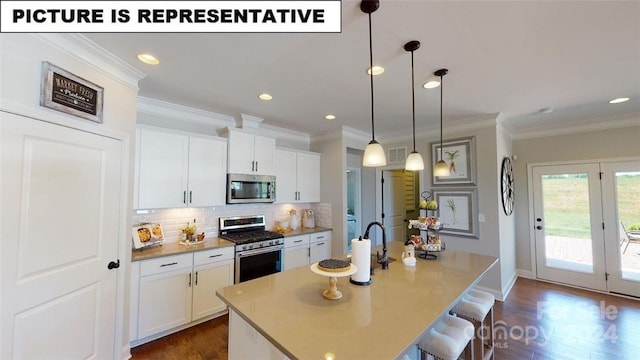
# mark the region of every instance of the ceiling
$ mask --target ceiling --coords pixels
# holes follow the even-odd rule
[[[577,122],[609,120],[637,115],[640,111],[640,1],[401,1],[383,0],[372,16],[374,64],[385,66],[385,73],[374,78],[376,137],[409,136],[411,129],[411,55],[402,48],[410,40],[420,40],[421,46],[415,53],[416,125],[419,132],[439,128],[440,89],[425,90],[420,86],[436,69],[449,68],[449,74],[444,77],[444,126],[472,122],[500,112],[515,133],[543,127],[571,126]],[[371,129],[369,62],[367,15],[359,10],[359,1],[342,0],[342,32],[333,34],[289,33],[244,34],[240,33],[201,34],[171,33],[158,34],[108,33],[85,34],[88,38],[148,75],[140,83],[139,95],[236,117],[246,114],[264,118],[264,123],[312,134],[325,132],[345,126],[369,133]],[[143,64],[136,59],[138,53],[152,53],[162,62],[156,66]],[[629,96],[630,101],[616,105],[608,104],[609,99]],[[262,92],[273,94],[273,100],[266,102],[256,98]],[[335,114],[336,120],[324,120],[325,114]],[[543,108],[554,108],[552,113],[540,113]]]

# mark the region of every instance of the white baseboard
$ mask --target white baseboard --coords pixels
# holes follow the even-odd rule
[[[502,301],[505,301],[513,288],[518,277],[519,276],[517,271],[516,271],[508,282],[506,287],[502,289],[502,295],[500,299],[498,300]]]
[[[532,271],[528,270],[518,269],[516,271],[517,276],[529,279],[535,279],[535,277]]]
[[[127,360],[131,358],[132,357],[131,354],[130,349],[131,349],[129,344],[125,344],[121,350],[121,352],[120,359],[125,360]]]

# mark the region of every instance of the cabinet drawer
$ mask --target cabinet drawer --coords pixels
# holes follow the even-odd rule
[[[294,246],[298,246],[309,245],[309,235],[299,235],[297,236],[293,236],[285,237],[284,242],[285,240],[285,248],[288,248]]]
[[[183,254],[163,257],[142,261],[140,271],[140,276],[146,276],[155,274],[159,274],[184,268],[193,267],[193,253],[186,253],[188,254]]]
[[[230,260],[234,258],[235,251],[233,246],[223,247],[209,250],[194,252],[194,266],[226,260]]]
[[[324,241],[330,241],[331,239],[331,232],[329,231],[325,231],[327,232],[322,232],[310,234],[310,242],[312,243]]]

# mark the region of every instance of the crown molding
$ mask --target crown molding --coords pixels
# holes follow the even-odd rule
[[[147,75],[146,74],[117,57],[105,49],[101,47],[81,34],[67,33],[39,33],[31,35],[64,53],[79,60],[88,66],[128,86],[138,90],[138,82]]]
[[[198,109],[164,101],[138,96],[138,112],[150,114],[156,116],[173,119],[181,121],[201,124],[219,127],[228,127],[235,128],[236,123],[234,117]]]
[[[516,131],[513,136],[512,140],[518,140],[572,134],[586,132],[599,131],[625,127],[640,126],[640,112],[625,114],[586,119],[561,126],[553,126],[537,127],[529,129]]]
[[[447,137],[457,133],[467,132],[489,127],[495,127],[498,121],[499,113],[490,114],[466,118],[464,119],[448,122],[444,124],[443,132]],[[440,133],[439,127],[431,128],[424,128],[416,129],[416,139],[421,138],[426,138],[439,137]],[[384,142],[389,143],[398,143],[412,141],[412,136],[409,132],[404,134],[393,136],[384,136]]]

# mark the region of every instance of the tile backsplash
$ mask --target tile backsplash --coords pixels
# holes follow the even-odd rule
[[[195,220],[197,228],[197,233],[205,233],[206,237],[217,237],[219,229],[219,217],[240,216],[264,214],[266,218],[266,226],[268,230],[273,229],[275,221],[288,219],[290,209],[296,209],[299,217],[302,209],[313,209],[315,213],[315,220],[316,226],[325,227],[331,227],[331,204],[325,203],[303,204],[248,204],[200,208],[182,208],[164,209],[134,210],[133,225],[135,226],[141,223],[152,222],[161,224],[164,233],[165,243],[178,242],[182,237],[181,228]]]

